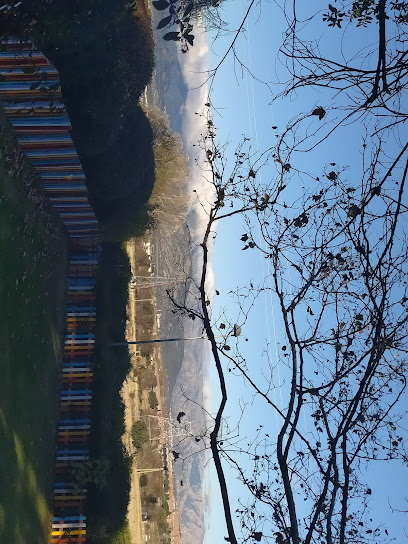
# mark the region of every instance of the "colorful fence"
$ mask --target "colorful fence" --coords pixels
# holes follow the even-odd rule
[[[63,104],[56,70],[42,54],[34,49],[31,43],[19,43],[7,42],[0,53],[0,99],[7,116],[14,128],[21,147],[39,175],[45,192],[66,227],[70,241],[70,250],[67,286],[66,332],[64,341],[61,380],[60,409],[57,437],[52,527],[50,533],[50,544],[83,544],[86,540],[86,518],[85,513],[87,489],[72,481],[72,465],[89,459],[90,414],[91,407],[95,329],[95,281],[99,250],[98,223],[88,199],[84,173],[70,135],[70,121]]]

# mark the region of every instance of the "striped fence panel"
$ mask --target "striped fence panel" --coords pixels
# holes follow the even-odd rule
[[[62,100],[58,72],[41,52],[37,51],[30,42],[21,43],[12,40],[2,44],[0,55],[0,98],[2,106],[17,135],[19,144],[40,178],[44,190],[66,229],[70,240],[70,250],[67,283],[66,326],[63,346],[59,411],[56,445],[55,479],[49,544],[85,544],[87,527],[86,520],[86,487],[73,480],[73,466],[89,459],[89,443],[91,428],[90,414],[92,399],[96,310],[95,290],[99,248],[99,231],[97,219],[89,202],[84,173],[70,134],[71,124]]]

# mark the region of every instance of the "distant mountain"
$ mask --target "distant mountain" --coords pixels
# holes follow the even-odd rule
[[[154,36],[156,45],[155,50],[155,67],[151,83],[148,89],[148,101],[152,101],[156,104],[169,115],[171,127],[173,130],[181,134],[182,130],[182,117],[187,94],[187,86],[184,80],[178,57],[177,42],[165,41],[161,38],[165,31],[155,31]],[[156,28],[158,23],[162,17],[162,14],[153,9],[153,28]]]
[[[206,401],[204,394],[204,385],[207,381],[209,360],[209,344],[204,340],[188,340],[162,344],[163,362],[167,370],[170,399],[170,408],[172,416],[175,420],[179,412],[185,413],[180,425],[191,423],[191,436],[182,440],[175,440],[173,448],[181,456],[174,464],[176,498],[180,519],[183,544],[203,543],[205,529],[204,518],[205,507],[203,490],[204,468],[208,455],[203,443],[207,434],[208,420],[204,408]],[[184,108],[187,96],[187,88],[179,62],[177,46],[174,42],[166,42],[161,39],[163,31],[156,31],[155,36],[156,43],[155,58],[155,68],[152,80],[147,92],[148,103],[157,105],[169,115],[171,129],[181,134]],[[192,248],[188,227],[185,225],[170,237],[164,231],[156,230],[153,239],[153,264],[156,263],[156,275],[175,279],[175,294],[181,300],[192,284],[185,284],[184,280],[192,274]],[[173,312],[174,308],[165,293],[165,288],[161,287],[156,291],[157,305],[160,312],[160,333],[162,338],[189,338],[203,335],[200,320],[178,319]],[[162,14],[153,11],[153,23],[156,28]]]
[[[203,489],[204,467],[208,455],[205,447],[208,443],[209,424],[204,408],[206,400],[203,394],[203,384],[207,381],[209,354],[207,341],[198,340],[185,343],[184,358],[182,368],[172,395],[172,412],[174,418],[181,411],[185,413],[182,422],[191,432],[191,436],[183,439],[174,444],[174,449],[180,454],[180,459],[174,463],[175,485],[177,502],[179,510],[183,542],[195,542],[199,544],[203,541],[205,529],[204,518],[205,506]],[[191,334],[199,332],[192,327],[187,331]],[[187,423],[191,423],[191,427]]]
[[[180,427],[187,426],[189,436],[175,440],[171,448],[181,455],[174,463],[174,478],[177,504],[180,520],[183,544],[193,542],[200,544],[204,537],[204,513],[205,509],[203,489],[204,468],[207,457],[204,445],[208,440],[208,422],[204,408],[206,402],[203,385],[207,382],[209,355],[208,350],[209,344],[203,339],[166,343],[162,347],[162,359],[167,371],[171,398],[170,403],[171,417],[175,420],[181,411],[185,414],[181,419]],[[200,322],[187,319],[180,321],[171,313],[168,301],[163,300],[157,305],[169,308],[161,311],[161,337],[184,337],[188,338],[201,336],[202,332]],[[171,245],[161,244],[166,246],[166,250],[170,249]],[[181,286],[178,294],[183,295]]]

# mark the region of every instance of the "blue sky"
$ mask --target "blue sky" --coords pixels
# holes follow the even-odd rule
[[[249,137],[254,150],[262,150],[272,145],[276,138],[273,126],[281,128],[295,115],[303,111],[310,111],[318,105],[326,106],[329,95],[322,93],[303,92],[294,102],[278,100],[271,105],[271,93],[276,94],[281,89],[275,84],[270,88],[251,77],[238,63],[229,58],[219,70],[212,84],[211,101],[214,107],[214,118],[219,142],[230,142],[229,147],[232,161],[234,151],[243,135]],[[212,312],[216,315],[226,310],[233,313],[233,304],[227,292],[251,280],[255,284],[261,284],[268,272],[267,263],[257,254],[250,255],[242,250],[242,244],[239,239],[244,230],[243,223],[236,219],[219,226],[213,257],[214,285],[222,294],[214,299]],[[237,42],[237,54],[253,75],[266,82],[276,81],[278,72],[282,73],[277,56],[277,51],[282,39],[284,24],[281,13],[274,2],[264,2],[253,9],[242,38]],[[273,300],[267,295],[261,298],[252,312],[253,318],[243,330],[243,336],[250,338],[247,344],[240,343],[241,347],[248,355],[252,364],[257,365],[259,369],[265,368],[269,358],[273,359],[279,346],[280,329],[275,317]],[[227,419],[233,428],[239,423],[241,436],[250,435],[256,418],[257,423],[263,423],[273,435],[277,428],[277,421],[262,420],[262,404],[252,399],[248,388],[240,377],[228,375],[230,395],[234,400],[227,411]],[[361,170],[361,141],[356,136],[356,126],[341,129],[332,144],[322,147],[322,157],[313,156],[313,167],[318,171],[331,161],[350,167],[350,173]],[[233,32],[239,25],[248,5],[248,0],[225,1],[222,14],[232,32],[227,33],[213,42],[213,35],[209,34],[209,67],[216,66],[233,38]],[[408,483],[407,471],[396,473],[394,466],[383,465],[381,471],[368,475],[370,482],[380,499],[373,506],[374,515],[379,519],[388,511],[389,491],[382,491],[392,478],[396,483],[395,490],[396,494],[404,489]],[[211,505],[209,515],[206,520],[207,528],[205,544],[223,541],[226,531],[215,473],[209,469],[206,484],[206,492]],[[349,29],[339,43],[340,33],[333,32],[326,41],[322,40],[322,47],[349,50]],[[234,480],[235,474],[226,468],[233,508],[238,507],[237,498],[243,496],[242,486]],[[389,518],[384,518],[384,522],[389,522],[398,537],[404,539],[403,516],[395,513]],[[214,371],[210,378],[214,411],[217,406],[218,379]],[[357,37],[363,47],[371,38],[369,31],[362,30]],[[240,396],[250,399],[242,416],[237,401]],[[285,369],[278,369],[277,381],[285,379]],[[275,398],[278,404],[282,402],[278,391]],[[305,164],[309,169],[308,154],[305,154]],[[268,177],[267,169],[261,175]],[[255,376],[257,371],[253,367],[252,371]]]
[[[224,62],[212,83],[211,100],[214,107],[213,117],[219,142],[229,142],[228,155],[234,160],[233,152],[244,135],[250,138],[253,151],[261,151],[273,145],[276,139],[274,126],[281,130],[291,118],[303,112],[310,112],[316,106],[330,106],[330,93],[303,91],[293,99],[277,100],[271,104],[271,100],[282,88],[275,83],[284,73],[277,55],[284,28],[282,14],[274,2],[263,1],[255,6],[236,47],[238,56],[253,75],[264,81],[275,82],[269,87],[256,80],[231,57]],[[232,322],[240,320],[228,292],[250,281],[260,286],[268,275],[268,263],[257,253],[243,252],[240,237],[246,229],[238,218],[219,225],[213,255],[213,285],[222,295],[213,299],[213,315],[217,316],[224,311],[230,312]],[[252,320],[244,327],[242,336],[248,338],[248,342],[240,341],[240,347],[248,356],[252,373],[260,378],[269,361],[275,361],[282,333],[275,315],[273,298],[268,294],[261,297],[252,311]],[[192,82],[191,88],[196,86],[206,68],[216,66],[230,43],[249,4],[248,0],[226,1],[223,5],[222,15],[231,30],[214,41],[211,33],[207,36],[209,47],[196,30],[196,43],[183,60],[186,79]],[[349,168],[343,176],[361,176],[361,131],[354,125],[340,129],[331,143],[322,145],[319,154],[305,153],[303,159],[305,169],[320,175],[326,165],[332,161]],[[237,425],[242,436],[250,435],[254,427],[254,422],[263,423],[273,436],[277,428],[277,420],[262,420],[263,406],[257,399],[253,400],[249,390],[241,377],[227,372],[230,396],[234,399],[227,410],[227,419],[232,429]],[[316,31],[314,37],[325,51],[348,54],[351,47],[363,47],[373,39],[370,29],[353,33],[353,29],[346,27],[344,34],[333,29],[325,39],[319,35],[321,27],[313,22],[310,28]],[[379,520],[388,511],[389,491],[384,492],[385,486],[392,478],[396,483],[394,491],[401,494],[408,484],[407,470],[397,473],[392,465],[383,465],[379,472],[368,475],[373,489],[380,498],[373,506],[374,514]],[[205,544],[222,541],[226,534],[217,481],[211,469],[207,473],[206,491],[211,507],[208,514]],[[185,123],[184,141],[189,154],[204,128],[196,116]],[[190,111],[200,111],[206,92],[205,84],[189,94]],[[238,497],[242,497],[242,486],[234,480],[235,475],[226,467],[234,510]],[[395,513],[389,519],[385,518],[399,538],[404,538],[402,516]],[[217,406],[218,381],[214,371],[210,377],[213,412]],[[285,368],[274,369],[276,384],[285,381]],[[203,190],[202,178],[200,174],[194,178],[194,186]],[[237,401],[242,398],[247,398],[244,413],[240,414],[242,405]],[[266,167],[261,175],[266,179],[274,174]],[[275,398],[278,405],[283,402],[278,389]],[[389,141],[389,149],[393,149],[395,142]],[[201,222],[196,225],[199,236]],[[320,1],[322,8],[328,5]]]

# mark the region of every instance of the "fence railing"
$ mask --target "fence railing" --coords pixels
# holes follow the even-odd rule
[[[73,480],[73,466],[89,458],[90,419],[94,357],[96,307],[95,294],[96,273],[99,251],[99,231],[98,222],[88,199],[84,173],[70,134],[71,124],[62,100],[58,73],[43,54],[35,49],[31,43],[21,43],[11,40],[3,45],[0,54],[0,96],[1,104],[16,133],[19,143],[37,174],[52,206],[59,215],[68,233],[70,247],[67,283],[65,336],[62,352],[61,384],[59,406],[59,417],[56,444],[55,476],[49,544],[84,544],[86,540],[86,507],[87,487]]]

